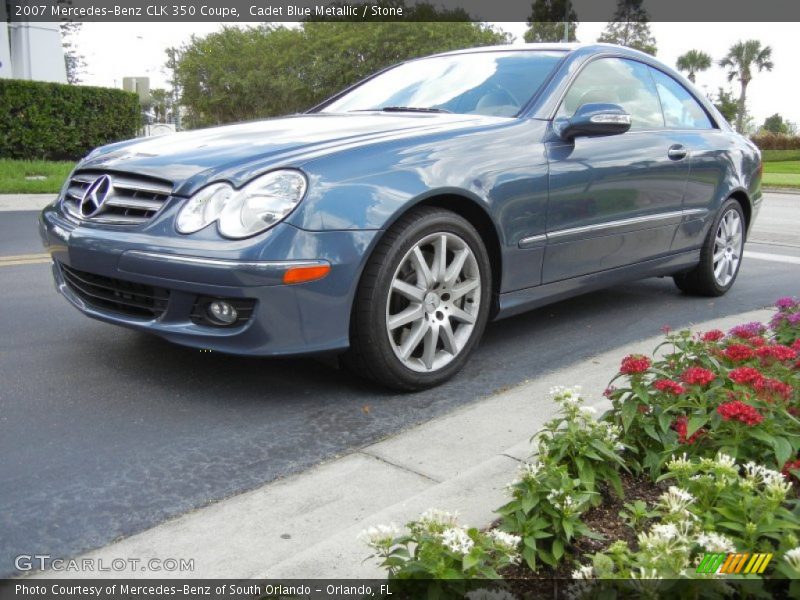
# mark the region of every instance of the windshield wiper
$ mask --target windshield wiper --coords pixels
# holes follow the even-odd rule
[[[410,112],[433,113],[451,113],[451,111],[445,109],[425,107],[394,106],[393,106],[385,106],[385,107],[366,109],[361,109],[351,112],[375,112],[379,111],[386,112]]]

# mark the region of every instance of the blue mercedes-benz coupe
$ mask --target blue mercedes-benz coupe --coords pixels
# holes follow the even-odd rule
[[[682,292],[714,296],[728,292],[737,277],[746,235],[761,203],[761,156],[753,144],[735,132],[707,99],[683,77],[648,55],[614,45],[560,45],[491,46],[413,60],[380,72],[300,115],[118,143],[97,149],[78,164],[57,199],[40,214],[41,235],[52,256],[56,287],[74,306],[92,318],[153,333],[176,343],[228,353],[266,356],[337,352],[354,372],[396,389],[415,390],[442,383],[463,368],[489,320],[509,316],[556,300],[636,278],[671,275]]]

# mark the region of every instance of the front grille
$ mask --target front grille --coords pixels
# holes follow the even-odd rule
[[[76,218],[90,222],[120,225],[139,225],[147,222],[162,208],[172,191],[172,184],[160,180],[130,175],[120,175],[98,172],[80,172],[73,175],[62,200],[62,206],[66,213]],[[88,217],[81,209],[81,202],[88,188],[103,175],[110,176],[111,187],[98,212]]]
[[[151,319],[160,317],[166,310],[170,293],[167,289],[88,273],[71,268],[59,263],[65,282],[71,291],[88,304],[96,308],[107,310],[126,315]]]

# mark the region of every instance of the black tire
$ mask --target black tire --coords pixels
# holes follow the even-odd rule
[[[476,346],[485,328],[490,310],[492,273],[488,254],[480,235],[467,220],[450,211],[434,207],[419,207],[406,213],[385,233],[370,257],[358,287],[351,319],[350,350],[342,357],[344,366],[357,375],[396,390],[413,391],[434,387],[448,380],[461,370]],[[430,237],[441,234],[457,236],[459,242],[465,242],[472,254],[470,264],[479,271],[479,276],[470,278],[471,282],[480,280],[480,288],[471,293],[469,308],[477,312],[469,337],[461,336],[463,345],[443,367],[426,372],[420,372],[406,366],[397,353],[389,332],[390,306],[393,281],[417,245]],[[414,305],[427,311],[427,300]],[[437,332],[433,346],[438,348],[441,343]],[[426,321],[438,318],[432,314],[423,314]],[[423,325],[420,318],[408,326]],[[451,299],[446,293],[441,296],[442,301]],[[468,300],[466,295],[463,300],[453,300],[462,303]],[[434,315],[441,315],[437,308]],[[403,331],[401,335],[411,335]]]
[[[732,287],[736,280],[741,264],[745,238],[744,226],[745,222],[742,207],[736,199],[728,199],[719,210],[717,216],[707,234],[701,249],[699,264],[691,271],[674,275],[673,278],[678,288],[685,294],[712,297],[722,296]],[[717,233],[723,220],[732,210],[737,215],[742,227],[738,261],[730,280],[722,284],[715,276],[714,250]]]

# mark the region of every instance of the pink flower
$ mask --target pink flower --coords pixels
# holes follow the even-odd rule
[[[650,359],[642,355],[630,355],[623,358],[620,369],[621,374],[630,375],[646,372],[650,368],[651,364]]]
[[[741,385],[753,385],[763,381],[763,376],[760,371],[752,367],[740,367],[731,371],[728,375],[729,379],[734,382]]]
[[[724,421],[736,420],[750,426],[757,425],[763,421],[763,416],[753,407],[738,400],[721,404],[717,407],[717,411]]]
[[[688,367],[681,376],[683,382],[690,385],[704,386],[709,384],[716,379],[716,375],[707,369],[700,367]]]
[[[685,389],[678,383],[674,381],[666,379],[660,379],[655,381],[653,385],[656,389],[662,392],[669,393],[675,395],[679,395],[684,393]]]

